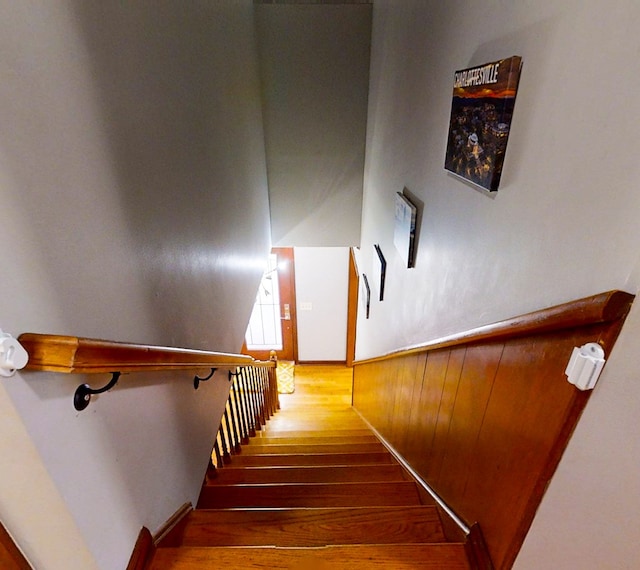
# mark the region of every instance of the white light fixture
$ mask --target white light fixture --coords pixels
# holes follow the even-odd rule
[[[28,363],[28,353],[17,340],[7,333],[4,333],[0,328],[0,376],[9,377],[14,375],[17,369],[22,369]]]
[[[579,348],[574,348],[570,359],[565,371],[569,382],[581,390],[588,390],[593,389],[597,381],[605,363],[605,354],[603,349],[599,344],[591,342],[586,344]]]

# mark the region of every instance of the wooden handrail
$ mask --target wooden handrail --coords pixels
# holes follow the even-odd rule
[[[617,320],[627,315],[635,296],[622,291],[614,290],[578,300],[573,302],[529,313],[521,316],[472,329],[462,333],[443,337],[423,343],[392,351],[380,356],[354,362],[354,365],[376,362],[432,350],[477,342],[499,341],[508,337],[512,338],[532,333],[544,333]]]
[[[30,333],[23,333],[18,339],[29,354],[29,360],[25,368],[29,370],[48,371],[66,373],[92,373],[157,371],[178,370],[193,370],[209,368],[254,366],[261,367],[275,367],[275,361],[257,361],[250,356],[244,355],[160,346],[125,343],[68,336],[64,336]]]

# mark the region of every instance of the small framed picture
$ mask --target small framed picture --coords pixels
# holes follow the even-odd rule
[[[370,297],[371,295],[369,283],[366,274],[362,273],[360,282],[361,290],[361,299],[363,304],[363,308],[365,311],[366,319],[369,319],[370,315]]]
[[[394,244],[407,268],[415,267],[415,242],[416,226],[417,208],[404,193],[396,192],[395,201]]]
[[[383,301],[384,297],[384,293],[386,273],[386,260],[379,245],[380,244],[374,244],[375,253],[373,257],[374,273],[378,294],[378,300]]]

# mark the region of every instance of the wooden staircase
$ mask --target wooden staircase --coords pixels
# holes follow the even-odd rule
[[[351,408],[351,371],[342,367],[296,367],[296,393],[281,396],[282,408],[227,464],[208,473],[196,507],[159,543],[150,566],[152,570],[209,568],[238,569],[276,569],[285,568],[318,569],[412,568],[454,570],[470,568],[463,543],[447,542],[437,506],[421,490]]]

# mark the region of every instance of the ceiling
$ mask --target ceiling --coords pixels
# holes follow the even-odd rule
[[[262,2],[256,2],[255,13],[263,98],[263,109],[273,243],[277,246],[350,246],[359,244],[366,131],[372,8],[370,2]]]

